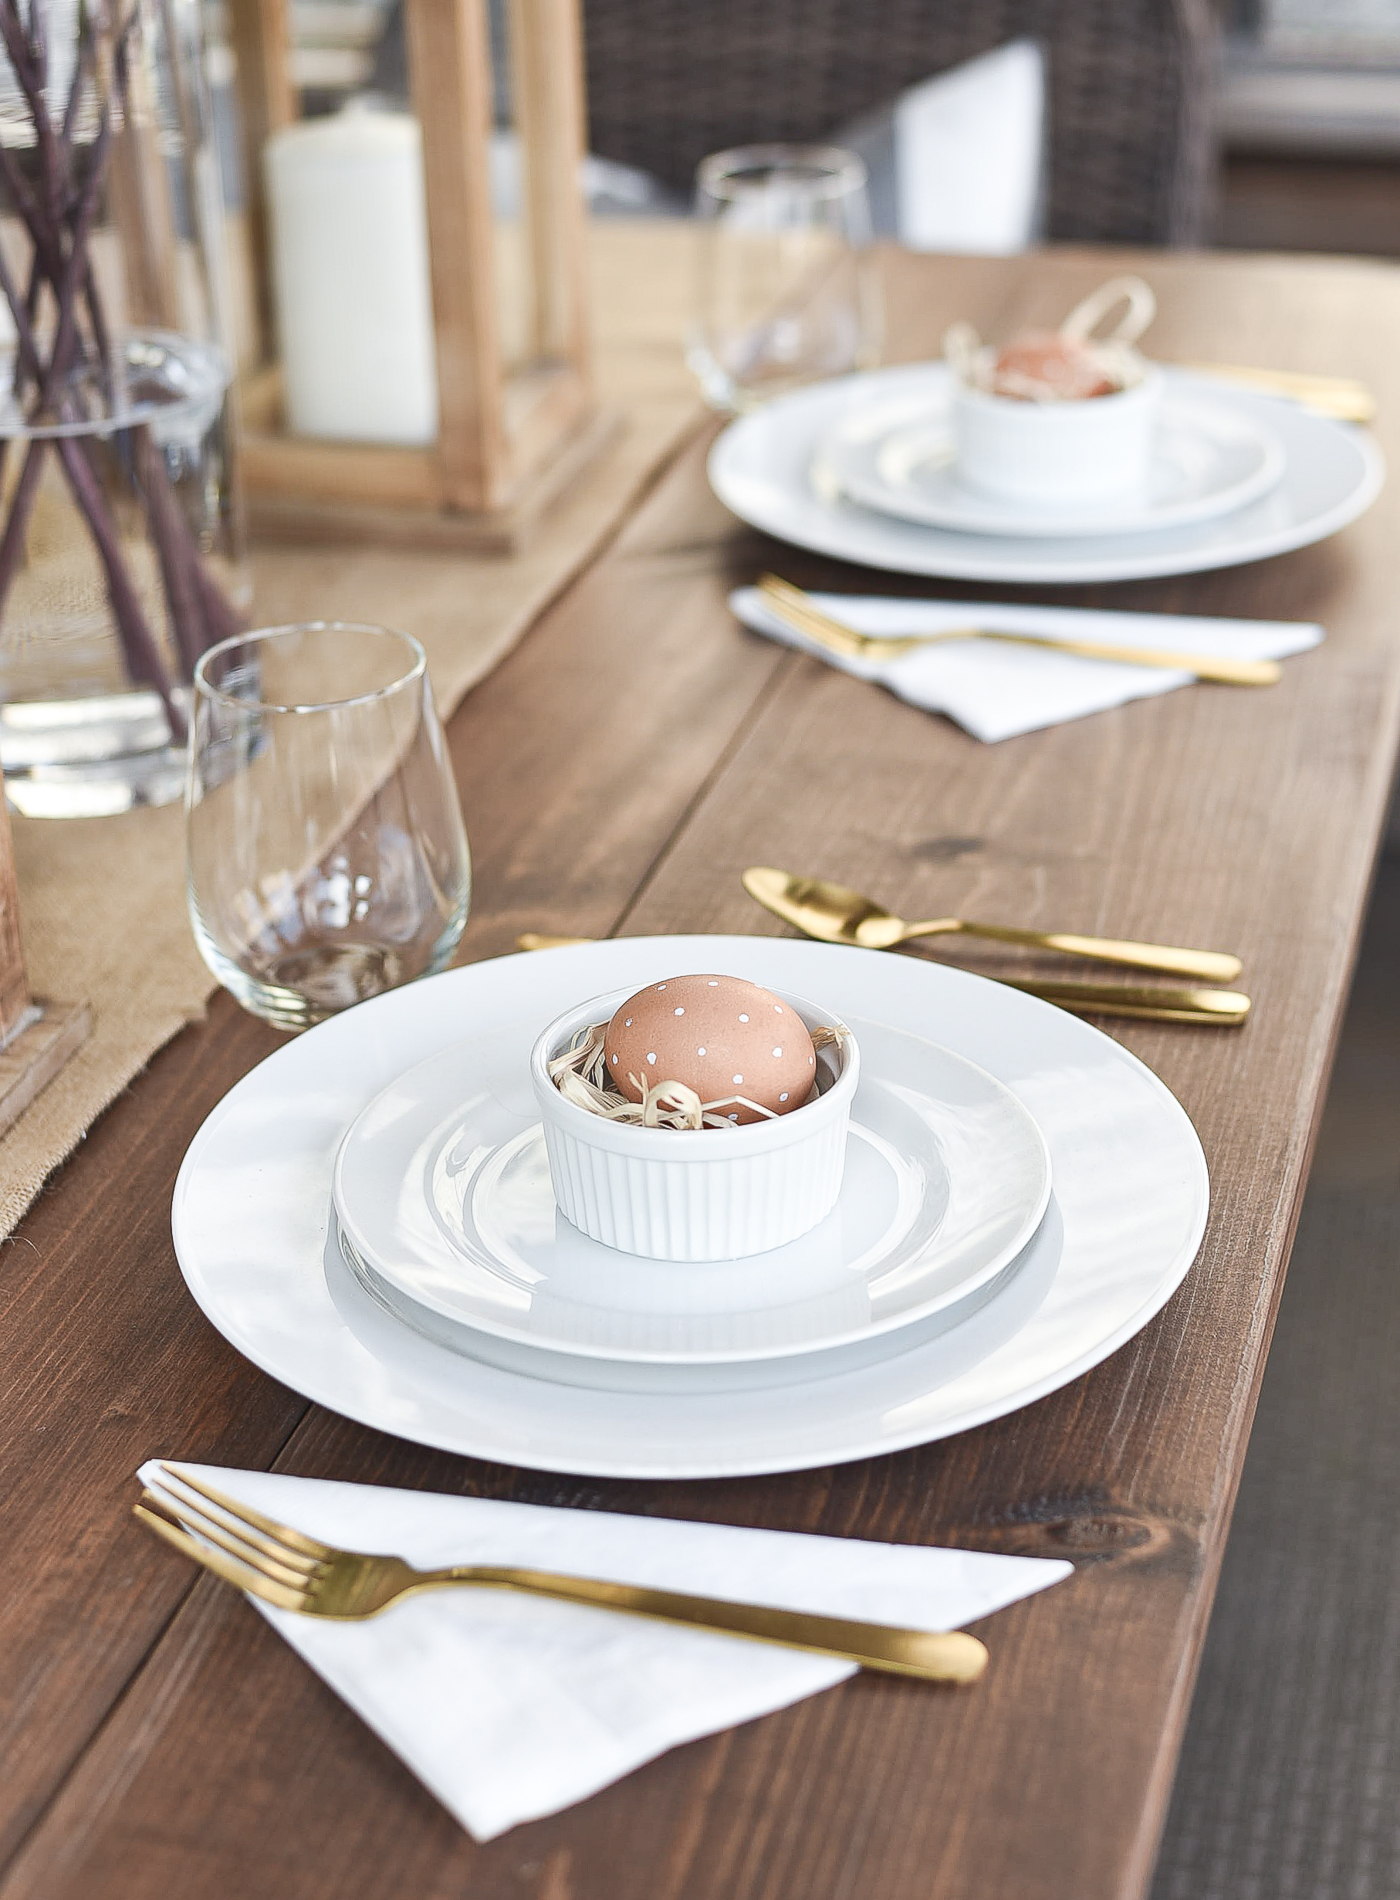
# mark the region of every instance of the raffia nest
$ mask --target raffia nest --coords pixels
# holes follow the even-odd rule
[[[626,1078],[643,1096],[638,1102],[622,1094],[604,1068],[604,1044],[608,1022],[578,1029],[569,1048],[548,1062],[550,1078],[566,1100],[594,1115],[629,1126],[690,1130],[731,1127],[724,1110],[742,1106],[764,1119],[778,1119],[777,1113],[739,1094],[704,1102],[693,1088],[674,1079],[650,1083],[630,1072]],[[838,1046],[848,1032],[838,1027],[818,1026],[810,1031],[815,1049]],[[818,1093],[814,1085],[809,1101]]]

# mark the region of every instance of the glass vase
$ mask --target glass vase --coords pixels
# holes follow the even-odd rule
[[[231,435],[218,176],[210,134],[197,0],[24,0],[0,6],[0,724],[0,752],[9,802],[28,816],[99,815],[181,796],[193,667],[206,648],[240,630],[249,597]]]

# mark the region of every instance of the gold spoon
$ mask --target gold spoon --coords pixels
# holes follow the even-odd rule
[[[1080,657],[1190,673],[1199,680],[1232,685],[1267,686],[1278,682],[1282,670],[1276,661],[1227,658],[1078,639],[1067,639],[967,626],[922,635],[880,636],[863,633],[819,609],[804,591],[774,575],[764,574],[756,587],[770,611],[816,644],[842,656],[876,661],[897,659],[926,646],[974,638],[1056,650]]]
[[[742,875],[747,892],[772,912],[816,940],[884,950],[915,938],[949,934],[965,934],[1029,947],[1218,982],[1229,982],[1241,972],[1241,959],[1229,954],[1063,933],[1050,933],[949,917],[910,923],[877,905],[860,892],[822,879],[802,877],[771,867],[749,867]]]
[[[995,979],[1074,1013],[1217,1026],[1239,1026],[1250,1012],[1250,998],[1242,993],[1221,989],[1174,988],[1162,986],[1106,985],[1026,979]],[[523,953],[575,946],[597,940],[572,936],[525,932],[516,937],[516,948]]]

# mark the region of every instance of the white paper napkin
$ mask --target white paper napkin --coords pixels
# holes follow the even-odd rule
[[[730,610],[752,630],[810,653],[851,674],[883,684],[905,700],[928,711],[944,713],[977,738],[989,743],[1192,684],[1191,673],[1144,668],[988,641],[947,642],[888,662],[837,658],[777,618],[754,587],[730,594]],[[1100,611],[1079,609],[814,594],[816,606],[862,632],[879,635],[922,634],[973,623],[990,629],[1247,659],[1285,658],[1317,645],[1325,635],[1317,624]]]
[[[326,1682],[378,1733],[471,1833],[480,1841],[581,1799],[673,1746],[790,1704],[853,1674],[853,1665],[716,1634],[500,1591],[461,1589],[408,1599],[366,1623],[333,1623],[255,1605]],[[218,1489],[294,1527],[344,1547],[402,1555],[420,1568],[473,1560],[512,1563],[935,1630],[959,1627],[1059,1581],[1073,1568],[1062,1562],[515,1504],[191,1465]],[[141,1468],[143,1481],[160,1482],[155,1461]]]

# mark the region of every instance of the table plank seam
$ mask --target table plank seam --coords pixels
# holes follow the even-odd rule
[[[800,665],[803,657],[794,653],[784,657],[767,677],[742,717],[736,724],[715,763],[685,805],[664,842],[643,874],[608,934],[614,936],[624,929],[628,920],[646,897],[650,887],[684,837],[686,832],[764,717],[770,704],[778,697],[791,673]]]

